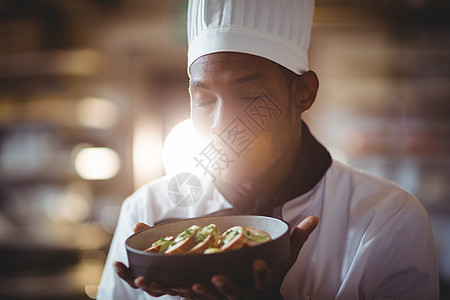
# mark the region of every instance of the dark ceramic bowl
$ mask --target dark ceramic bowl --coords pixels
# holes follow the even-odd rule
[[[192,218],[159,225],[139,232],[129,237],[125,243],[130,267],[136,276],[145,276],[151,280],[170,285],[190,285],[197,282],[208,282],[214,274],[225,274],[241,287],[252,285],[252,264],[255,259],[264,259],[270,267],[280,267],[287,261],[290,255],[289,226],[286,222],[275,218],[260,216],[245,216],[223,216]],[[270,234],[273,240],[252,247],[226,252],[210,254],[196,254],[170,255],[147,252],[142,251],[147,248],[155,241],[168,235],[176,235],[193,225],[204,226],[215,223],[221,233],[233,226],[251,227],[264,230]]]

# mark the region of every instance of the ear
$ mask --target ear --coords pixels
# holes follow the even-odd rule
[[[313,104],[316,98],[317,93],[319,84],[318,78],[315,72],[311,71],[307,71],[301,75],[296,77],[293,82],[292,87],[292,91],[293,103],[298,113],[302,113],[308,110]]]

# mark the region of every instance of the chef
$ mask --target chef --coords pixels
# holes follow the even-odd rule
[[[190,80],[191,114],[195,128],[209,143],[195,158],[202,184],[202,195],[190,205],[178,205],[168,196],[168,185],[172,177],[168,176],[146,184],[124,201],[99,288],[98,299],[177,299],[181,296],[194,299],[358,299],[439,299],[438,272],[433,237],[427,212],[417,199],[394,183],[350,167],[332,158],[327,150],[313,136],[302,116],[314,103],[319,84],[316,74],[308,68],[308,51],[314,6],[313,0],[190,0],[188,10],[188,72]],[[187,218],[213,214],[238,214],[272,215],[288,222],[293,230],[291,238],[293,256],[290,267],[283,272],[274,272],[261,260],[254,261],[255,287],[248,294],[238,289],[231,279],[219,274],[212,277],[210,282],[194,284],[190,287],[169,287],[142,277],[134,278],[128,269],[124,240],[135,231],[171,218]]]

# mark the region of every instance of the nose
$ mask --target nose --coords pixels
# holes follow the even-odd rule
[[[238,114],[237,109],[233,104],[232,101],[228,101],[219,100],[216,104],[215,108],[211,115],[211,120],[210,133],[214,135],[220,135],[230,124],[233,120]]]

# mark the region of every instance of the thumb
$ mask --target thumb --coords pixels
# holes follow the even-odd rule
[[[290,237],[291,247],[291,252],[290,263],[291,265],[296,261],[300,251],[309,236],[314,230],[317,226],[319,222],[318,218],[314,216],[309,216],[302,221],[294,230]]]
[[[137,222],[139,223],[136,223],[133,229],[133,230],[135,233],[142,230],[149,228],[150,226],[142,222]]]

